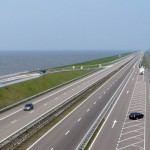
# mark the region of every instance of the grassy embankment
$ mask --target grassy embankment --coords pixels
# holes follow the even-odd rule
[[[52,74],[48,74],[35,79],[30,80],[23,82],[15,84],[1,88],[0,89],[0,108],[2,108],[6,106],[16,102],[23,99],[31,96],[48,89],[58,85],[66,82],[67,81],[74,79],[87,73],[91,71],[82,70],[81,71],[77,71],[61,72]]]
[[[149,65],[150,67],[150,60],[149,62],[150,57],[148,53],[146,51],[143,57],[142,61],[140,65],[144,67],[144,68],[148,68]]]
[[[83,70],[79,70],[77,71],[60,72],[58,73],[48,74],[38,78],[26,81],[8,86],[0,88],[0,108],[2,108],[14,103],[21,100],[36,94],[48,89],[49,89],[58,85],[64,83],[68,81],[76,78],[85,74],[89,73],[90,71]],[[77,64],[74,64],[74,66],[82,66],[107,63],[115,60],[119,58],[120,58],[117,54],[116,56],[108,57],[96,60],[85,62]],[[131,53],[125,53],[127,54],[122,54],[121,57],[123,57],[130,54]]]
[[[108,57],[103,58],[90,61],[80,63],[68,65],[66,66],[56,67],[59,68],[69,68],[75,66],[75,67],[79,67],[83,66],[83,68],[91,67],[96,66],[96,67],[100,65],[98,64],[106,65],[106,64],[121,58],[126,56],[132,53],[130,52],[126,53],[120,55],[116,55]]]

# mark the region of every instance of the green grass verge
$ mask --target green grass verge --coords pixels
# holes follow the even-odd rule
[[[98,133],[102,126],[105,120],[106,119],[102,119],[102,120],[98,127],[94,133],[92,137],[85,148],[85,150],[89,150],[90,146]]]
[[[144,54],[142,61],[140,65],[144,67],[145,68],[149,67],[148,66],[148,59],[147,61],[148,57],[146,55],[148,54]]]
[[[85,70],[82,70],[78,71],[73,71],[61,72],[50,74],[45,75],[35,79],[30,80],[15,84],[0,88],[0,108],[2,108],[14,103],[21,100],[36,94],[46,90],[54,87],[61,84],[73,79],[74,79],[90,72],[90,71]]]
[[[65,68],[74,66],[77,67],[86,66],[95,65],[108,63],[114,61],[118,59],[126,56],[132,53],[133,52],[127,52],[129,53],[119,54],[121,55],[116,55],[112,56],[99,59],[85,62],[80,63],[76,64],[69,65],[60,67],[56,67],[59,68]]]

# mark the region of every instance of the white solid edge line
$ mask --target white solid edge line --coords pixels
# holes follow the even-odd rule
[[[42,136],[29,147],[26,149],[29,150],[30,149],[35,145],[42,139],[50,132],[63,121],[72,113],[77,109],[84,103],[93,95],[101,88],[106,84],[114,77],[118,75],[124,68],[124,66],[118,73],[114,75],[106,82],[93,93],[84,101],[73,110],[66,116],[61,120],[54,126]]]
[[[124,87],[120,93],[120,94],[117,99],[115,103],[109,113],[103,124],[101,128],[97,134],[89,148],[89,150],[91,149],[95,142],[100,133],[104,126],[111,113],[116,105],[119,99],[127,84],[131,78],[131,76],[132,76],[134,71],[133,71],[129,78]],[[133,69],[134,69],[134,68],[133,67]]]

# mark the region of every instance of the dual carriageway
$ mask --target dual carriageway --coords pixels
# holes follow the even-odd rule
[[[123,65],[127,64],[121,69],[77,107],[58,123],[39,139],[34,143],[28,147],[28,149],[61,150],[69,150],[78,149],[78,148],[86,134],[99,115],[101,114],[104,108],[111,99],[112,96],[116,91],[128,73],[131,71],[131,75],[124,86],[117,99],[109,114],[105,120],[103,126],[89,149],[96,150],[122,150],[120,149],[128,150],[135,150],[133,149],[142,150],[142,149],[149,150],[145,148],[148,144],[147,140],[150,135],[146,131],[149,125],[147,114],[148,109],[145,108],[149,106],[148,101],[147,74],[144,74],[144,76],[139,76],[139,64],[144,53],[140,52],[140,53],[128,57],[115,63],[109,68],[99,71],[71,83],[48,93],[32,100],[31,102],[35,104],[35,109],[30,112],[24,112],[22,109],[22,105],[5,112],[0,115],[0,143],[1,143],[15,133],[21,129],[34,120],[35,120],[52,109],[70,98],[89,86],[102,79],[109,74]],[[135,107],[135,110],[140,111],[145,114],[144,119],[141,119],[139,125],[129,120],[128,119],[129,110]]]

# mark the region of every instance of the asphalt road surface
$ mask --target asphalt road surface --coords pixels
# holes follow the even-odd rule
[[[36,78],[41,76],[41,74],[40,73],[30,72],[21,72],[23,73],[11,74],[13,75],[0,76],[0,87],[8,86],[9,85],[24,81]]]
[[[149,107],[148,94],[147,95],[148,90],[147,81],[147,73],[144,74],[146,75],[139,75],[138,67],[136,64],[135,70],[127,85],[124,90],[124,91],[119,98],[118,101],[106,119],[102,127],[90,148],[90,150],[149,150],[149,142],[148,144],[149,136],[149,119],[147,116],[147,111],[146,107]],[[145,115],[143,119],[135,120],[130,120],[128,115],[132,112],[140,112],[144,114]]]
[[[44,135],[34,143],[28,149],[32,150],[36,149],[40,150],[44,149],[45,150],[71,150],[76,149],[76,148],[87,132],[96,119],[99,115],[119,86],[120,84],[126,76],[130,69],[134,67],[136,71],[136,74],[135,72],[131,75],[130,79],[139,73],[138,70],[138,64],[140,59],[139,58],[137,62],[137,59],[139,56],[133,60],[127,65],[123,68],[115,75],[108,80],[105,84],[97,90],[91,95],[74,110],[51,129]],[[135,65],[136,62],[136,67]]]
[[[129,57],[124,59],[118,62],[117,62],[112,66],[111,67],[101,71],[98,71],[84,78],[69,84],[58,89],[50,92],[31,101],[32,102],[34,103],[35,107],[34,111],[26,112],[22,111],[23,105],[17,107],[0,115],[0,135],[1,133],[0,139],[0,143],[16,132],[41,116],[52,109],[53,108],[57,106],[61,103],[65,101],[69,98],[75,95],[84,89],[97,81],[101,79],[108,74],[114,70],[115,70],[121,66],[125,63],[132,59],[135,56],[131,56]],[[106,97],[108,100],[107,96],[111,96],[111,92],[111,90],[113,94],[115,88],[111,88],[110,93],[109,91],[110,94],[107,94]],[[130,65],[134,63],[138,56],[139,59],[139,54],[130,64]],[[114,85],[118,86],[117,83],[119,84],[119,82],[117,82]],[[66,131],[66,132],[70,133],[67,131]],[[59,135],[58,133],[57,137]],[[88,109],[87,112],[89,111]]]

